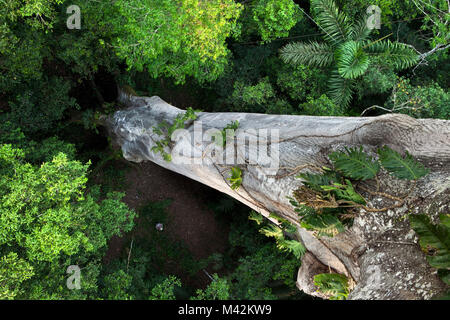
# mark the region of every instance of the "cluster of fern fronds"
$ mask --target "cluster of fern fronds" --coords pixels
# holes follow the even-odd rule
[[[393,176],[398,179],[403,179],[415,181],[428,173],[427,169],[407,152],[403,155],[385,146],[377,150],[378,160],[372,157],[361,148],[345,148],[345,152],[334,152],[329,155],[332,164],[332,168],[323,167],[323,172],[319,174],[307,173],[302,173],[297,176],[303,180],[303,185],[293,192],[293,196],[290,200],[299,216],[302,227],[317,232],[319,236],[333,236],[345,230],[344,224],[349,224],[360,208],[368,212],[381,212],[403,205],[405,198],[378,191],[379,186],[378,175],[382,167]],[[361,195],[355,188],[354,183],[358,181],[375,179],[377,183],[377,190],[364,190],[371,194],[387,198],[397,203],[391,207],[381,208],[368,207],[366,198]]]

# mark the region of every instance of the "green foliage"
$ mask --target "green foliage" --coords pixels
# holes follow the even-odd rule
[[[262,104],[267,103],[268,99],[274,97],[275,93],[269,81],[268,76],[259,81],[256,85],[252,85],[246,86],[243,82],[237,81],[234,85],[234,90],[232,96],[233,99],[237,101],[242,101],[243,103],[252,105],[255,104]]]
[[[417,161],[406,151],[404,157],[397,152],[385,146],[377,150],[380,157],[380,161],[383,167],[387,170],[394,176],[400,179],[415,180],[419,179],[427,174],[428,174],[429,170],[424,167],[421,163]]]
[[[315,16],[320,26],[326,34],[325,39],[330,42],[335,43],[342,43],[348,39],[351,33],[352,28],[349,22],[349,18],[343,13],[339,9],[336,5],[334,1],[330,0],[311,0],[311,4],[312,12]]]
[[[395,69],[399,70],[407,68],[413,65],[417,62],[418,58],[417,53],[409,47],[402,43],[396,42],[392,42],[389,40],[382,40],[384,41],[365,42],[366,49],[368,54],[373,55],[377,55],[381,60],[388,61],[394,65]]]
[[[25,249],[30,260],[53,261],[62,253],[70,255],[77,253],[79,250],[94,251],[106,245],[106,240],[112,236],[120,234],[120,224],[125,231],[131,228],[134,215],[120,200],[123,195],[119,194],[111,194],[98,205],[91,196],[84,197],[83,190],[87,180],[86,175],[88,166],[75,161],[69,161],[65,155],[61,153],[50,162],[45,163],[39,168],[35,168],[28,164],[22,164],[20,157],[6,159],[2,157],[3,161],[8,161],[14,169],[13,173],[3,173],[2,177],[7,183],[2,186],[0,237],[0,244],[11,244],[15,242]],[[111,213],[115,213],[114,223],[110,223],[112,218]],[[4,150],[11,150],[7,145],[0,148]],[[89,224],[96,221],[96,224]]]
[[[288,239],[283,239],[285,238],[281,239],[278,239],[277,244],[277,248],[281,250],[282,251],[291,252],[295,257],[299,259],[305,254],[306,250],[306,249],[303,245],[303,244],[296,240]]]
[[[365,72],[362,77],[359,78],[355,88],[357,92],[360,99],[365,96],[371,95],[382,94],[386,93],[390,90],[395,86],[397,80],[397,76],[394,70],[392,63],[387,62],[379,57],[372,57],[368,68],[371,72]]]
[[[7,284],[14,294],[20,293],[20,297],[33,299],[48,298],[60,298],[69,294],[68,290],[64,293],[61,285],[66,277],[64,266],[80,263],[87,256],[97,254],[106,247],[107,241],[114,235],[118,235],[131,229],[135,215],[121,200],[124,194],[114,193],[109,194],[100,202],[95,197],[95,193],[85,193],[88,166],[69,159],[62,153],[55,156],[50,162],[45,162],[39,168],[24,161],[24,152],[9,145],[1,145],[0,150],[0,252],[12,250],[18,254],[17,265],[23,267],[25,275],[14,280],[14,284]],[[86,268],[84,281],[86,292],[96,290],[95,279],[98,270],[95,263]],[[42,283],[43,275],[48,275],[52,281]],[[28,279],[31,274],[27,266],[31,266],[34,273],[32,278]],[[78,256],[78,261],[69,260]],[[93,271],[90,276],[88,270]]]
[[[349,107],[355,87],[355,83],[354,79],[346,79],[340,76],[338,70],[332,70],[329,80],[329,90],[328,94],[335,104],[342,106],[344,108]]]
[[[273,280],[282,280],[284,284],[290,288],[296,288],[297,272],[298,274],[299,264],[299,260],[295,255],[293,258],[289,259],[284,259],[283,263],[278,270],[276,270],[274,275],[273,276]]]
[[[236,190],[238,190],[242,183],[242,171],[240,168],[236,167],[232,167],[231,170],[231,175],[228,180],[229,180],[231,189]]]
[[[251,211],[248,218],[250,220],[256,221],[257,225],[260,225],[264,220],[263,216],[259,213],[255,211]]]
[[[323,94],[319,98],[315,99],[308,97],[306,102],[299,105],[299,109],[301,109],[303,114],[318,116],[344,116],[344,110],[341,106],[334,103],[327,95]]]
[[[230,137],[230,138],[234,136],[235,131],[238,129],[239,125],[239,121],[237,120],[231,122],[223,129],[222,130],[222,146],[224,147],[226,146],[227,136],[227,130],[233,130],[230,132],[234,135]]]
[[[290,114],[298,114],[298,113],[293,107],[290,103],[283,99],[278,99],[273,103],[269,103],[265,110],[266,114],[279,114],[283,115]]]
[[[344,226],[337,216],[330,214],[319,214],[321,215],[314,214],[310,214],[302,217],[301,226],[308,230],[316,231],[318,236],[321,237],[323,236],[332,237],[344,231],[345,230]]]
[[[230,296],[230,285],[228,281],[224,278],[220,278],[217,274],[212,275],[213,279],[212,282],[208,285],[206,289],[203,290],[199,289],[196,292],[196,296],[191,298],[191,300],[228,300]]]
[[[165,279],[162,283],[158,283],[152,290],[151,293],[150,300],[175,300],[175,297],[174,290],[176,286],[181,286],[181,282],[177,277],[173,276],[169,276],[169,277]]]
[[[9,102],[10,112],[4,114],[0,114],[0,119],[13,123],[16,127],[20,127],[24,133],[33,134],[39,131],[49,131],[54,126],[55,122],[62,119],[65,111],[74,108],[79,107],[74,98],[69,97],[68,93],[71,87],[71,83],[60,78],[53,77],[46,81],[42,80],[27,87],[11,101]]]
[[[420,29],[427,31],[432,31],[433,37],[431,40],[431,46],[435,47],[439,45],[448,45],[449,41],[449,22],[450,18],[448,13],[450,9],[449,6],[449,2],[444,0],[429,1],[423,1],[413,0],[412,2],[417,9],[424,15],[423,24]]]
[[[329,300],[345,300],[349,293],[348,281],[347,277],[341,274],[333,274],[319,274],[314,276],[314,284],[318,287],[318,291],[328,296],[330,296]]]
[[[412,227],[419,237],[419,242],[422,249],[427,255],[427,259],[432,267],[439,269],[450,270],[450,215],[446,214],[440,214],[440,224],[435,224],[431,223],[430,218],[426,215],[421,215],[410,215],[409,219]],[[447,277],[443,279],[447,279],[447,284],[450,284]]]
[[[335,182],[341,181],[339,176],[337,172],[333,172],[332,170],[324,170],[326,171],[322,174],[313,174],[308,172],[306,173],[301,173],[296,177],[302,179],[304,184],[309,188],[319,192],[323,190],[322,186],[330,185],[334,183]]]
[[[348,41],[341,44],[335,53],[336,57],[336,63],[338,71],[340,76],[346,79],[354,79],[364,74],[368,68],[369,64],[369,56],[363,51],[362,44],[358,42],[354,41]]]
[[[338,199],[348,200],[351,203],[365,204],[366,202],[364,198],[356,192],[350,180],[346,179],[345,180],[345,184],[335,183],[332,184],[334,185],[325,185],[320,187],[326,192],[331,191],[335,193]]]
[[[251,10],[253,15],[253,19],[256,25],[263,42],[267,42],[280,37],[285,37],[289,35],[289,30],[301,19],[300,11],[297,4],[296,4],[291,0],[259,0],[252,4]]]
[[[328,155],[333,165],[333,169],[323,167],[322,174],[301,173],[297,176],[303,180],[303,186],[294,191],[294,199],[289,199],[299,216],[301,225],[306,229],[316,231],[319,236],[327,236],[331,237],[343,231],[345,226],[341,221],[343,214],[348,213],[348,208],[362,207],[366,210],[371,210],[365,207],[367,200],[357,192],[351,180],[366,180],[376,178],[382,166],[396,177],[400,179],[416,180],[428,173],[425,168],[408,154],[404,157],[386,146],[378,150],[379,160],[375,160],[360,148],[346,148],[344,152],[334,152]]]
[[[366,73],[370,65],[379,60],[373,59],[373,57],[379,57],[386,62],[391,63],[396,69],[404,69],[411,66],[416,62],[418,57],[414,50],[404,44],[381,39],[371,42],[366,40],[370,33],[366,26],[364,16],[352,24],[347,15],[339,10],[334,1],[330,0],[312,0],[311,5],[311,10],[316,17],[316,22],[324,34],[325,44],[314,41],[309,43],[289,43],[280,50],[282,60],[288,63],[299,64],[307,64],[320,67],[333,67],[329,82],[329,95],[336,104],[346,107],[350,104],[355,85],[355,81]]]
[[[30,278],[34,275],[33,268],[28,262],[23,259],[19,258],[15,252],[10,252],[9,254],[4,256],[0,258],[0,299],[14,299],[16,295],[20,292],[20,286],[22,282]]]
[[[61,140],[55,136],[38,141],[29,140],[22,131],[21,129],[9,121],[7,121],[0,124],[0,144],[11,144],[22,150],[27,161],[33,164],[40,164],[43,162],[49,162],[60,152],[66,154],[67,158],[71,160],[75,159],[76,152],[75,145]]]
[[[28,161],[35,163],[50,162],[57,154],[62,153],[66,155],[69,160],[74,160],[76,153],[75,145],[67,142],[61,141],[58,137],[54,136],[43,140],[39,143],[31,141],[26,145],[24,146],[25,156]]]
[[[281,51],[281,56],[284,61],[291,63],[295,65],[299,64],[303,64],[320,67],[324,67],[332,65],[334,58],[334,53],[331,46],[325,43],[321,43],[314,41],[309,42],[311,43],[290,43],[283,47]]]
[[[260,229],[259,232],[263,234],[267,237],[271,237],[275,238],[277,244],[277,248],[281,251],[288,252],[292,253],[296,258],[300,259],[306,251],[306,249],[303,244],[296,240],[290,239],[285,239],[283,231],[284,230],[274,224],[268,224]],[[276,218],[280,221],[281,219],[283,225],[287,228],[291,227],[291,231],[295,232],[296,230],[295,226],[291,225],[287,220],[280,218]]]
[[[395,112],[404,113],[417,118],[431,118],[450,119],[450,108],[447,107],[450,105],[450,93],[446,90],[442,89],[439,85],[433,82],[422,86],[412,86],[409,79],[400,78],[391,95],[387,102],[385,103],[385,107]]]
[[[171,154],[165,151],[167,146],[168,148],[171,144],[172,135],[176,130],[185,128],[185,122],[194,120],[198,117],[194,112],[200,112],[189,107],[186,112],[178,114],[175,118],[173,123],[170,126],[168,123],[164,122],[159,123],[158,126],[153,127],[153,132],[163,137],[163,139],[154,142],[156,145],[152,147],[152,151],[161,154],[164,159],[169,162],[171,161]]]
[[[362,145],[359,150],[356,148],[346,148],[346,152],[334,152],[329,155],[329,157],[332,161],[335,168],[346,176],[358,180],[365,180],[374,178],[379,171],[380,167],[379,163],[375,161],[372,157],[368,156],[363,150]]]
[[[260,229],[259,232],[263,234],[267,237],[272,237],[278,240],[283,238],[283,233],[282,229],[274,224],[268,224],[268,225]]]
[[[234,299],[238,298],[247,300],[262,299],[274,299],[277,297],[272,293],[272,289],[268,285],[275,273],[275,270],[278,270],[283,263],[284,259],[280,254],[279,250],[273,245],[268,244],[266,245],[255,248],[252,253],[239,259],[239,264],[230,276],[231,284],[231,297]]]
[[[288,95],[291,99],[299,101],[310,100],[318,98],[326,87],[326,83],[327,75],[319,70],[307,65],[302,64],[294,65],[282,63],[278,58],[272,63],[271,67],[276,69],[276,83],[282,92]]]
[[[367,0],[336,1],[343,10],[328,0],[313,0],[311,14],[321,27],[317,28],[299,13],[300,8],[293,0],[215,1],[187,0],[73,1],[82,8],[82,30],[67,30],[65,8],[71,3],[58,0],[0,0],[0,299],[170,299],[182,297],[181,279],[190,278],[209,263],[220,270],[226,268],[227,277],[214,275],[214,281],[205,289],[182,294],[185,299],[194,294],[193,299],[275,299],[280,290],[295,290],[295,277],[304,249],[301,243],[287,238],[297,228],[275,214],[270,215],[279,221],[281,233],[267,226],[265,230],[277,239],[265,238],[248,224],[247,209],[224,202],[215,205],[230,216],[241,216],[230,228],[230,250],[197,262],[184,245],[155,230],[154,223],[170,224],[166,209],[169,201],[148,204],[140,210],[144,227],[123,239],[125,247],[118,258],[106,263],[104,259],[108,241],[113,236],[131,230],[135,214],[121,201],[124,175],[121,166],[109,166],[112,155],[99,149],[103,143],[96,126],[99,115],[115,111],[109,98],[114,82],[145,83],[139,90],[170,98],[180,94],[184,98],[195,96],[195,104],[211,106],[209,111],[262,112],[272,114],[304,114],[326,116],[350,115],[345,109],[356,91],[362,103],[372,103],[416,117],[449,118],[446,67],[449,53],[441,49],[427,59],[428,63],[397,81],[396,72],[415,63],[416,53],[404,45],[383,40],[371,42],[363,18],[358,15],[367,8]],[[446,0],[424,1],[373,0],[382,10],[382,30],[372,32],[381,36],[389,32],[423,52],[437,45],[445,46],[448,42],[448,5]],[[351,182],[361,173],[345,172],[336,166],[320,175],[304,174],[306,190],[321,200],[311,203],[317,210],[295,199],[302,226],[324,236],[331,236],[344,230],[344,207],[365,203]],[[188,117],[153,129],[162,137],[153,149],[170,161],[171,133],[196,117],[189,109]],[[425,174],[423,168],[411,161],[410,156],[385,155],[394,175],[415,179]],[[68,290],[65,285],[68,265],[78,265],[82,268],[81,290]],[[99,110],[98,99],[93,94],[92,79],[107,102]],[[441,251],[429,244],[426,253],[439,264]],[[242,172],[236,167],[233,180],[230,185],[237,190],[242,182]],[[284,63],[276,54],[281,46],[294,65]],[[260,214],[252,214],[248,217],[264,228],[266,223]],[[286,43],[286,36],[306,39],[305,43]],[[434,235],[439,234],[442,224],[425,227]],[[448,283],[448,270],[440,268],[437,273]],[[90,173],[86,162],[90,157],[96,165]],[[239,124],[236,120],[225,127],[236,130]],[[182,272],[166,273],[176,264]],[[317,32],[323,33],[325,42],[317,42]],[[394,87],[392,94],[384,105],[385,94]],[[186,87],[174,85],[187,81]],[[87,182],[88,174],[96,180]],[[327,86],[331,94],[323,94]]]
[[[417,161],[407,152],[405,156],[403,157],[397,152],[385,146],[377,150],[379,157],[379,162],[375,160],[364,152],[361,146],[359,150],[356,148],[346,148],[346,152],[334,152],[329,156],[332,161],[335,168],[337,170],[346,176],[356,180],[363,180],[372,179],[376,176],[380,169],[380,164],[393,175],[399,179],[416,180],[427,174],[428,172],[421,163]]]
[[[108,17],[115,22],[114,28],[120,36],[114,39],[113,45],[119,57],[125,59],[129,67],[141,71],[145,68],[151,76],[156,77],[162,75],[175,78],[179,82],[184,82],[186,76],[191,76],[200,81],[210,81],[216,79],[223,71],[227,60],[228,50],[225,44],[226,39],[237,31],[236,20],[239,16],[241,9],[240,5],[231,0],[215,0],[211,1],[183,0],[178,2],[168,1],[121,0],[113,2],[112,6],[118,10],[121,15]]]
[[[227,218],[227,223],[230,227],[229,239],[230,249],[223,255],[224,266],[230,271],[229,276],[226,277],[230,286],[230,299],[277,299],[278,293],[282,296],[287,293],[297,292],[295,285],[297,271],[301,261],[292,254],[287,254],[277,248],[277,242],[270,238],[263,236],[258,230],[270,222],[265,218],[259,225],[248,220],[248,208],[233,200],[234,206],[224,211],[220,210],[221,216]]]
[[[415,7],[412,1],[392,0],[374,0],[369,3],[365,0],[351,0],[353,1],[338,0],[337,3],[339,3],[343,11],[349,16],[353,18],[359,17],[361,13],[366,11],[369,5],[375,5],[379,7],[381,11],[381,26],[386,26],[391,29],[396,24],[394,20],[398,20],[403,19],[408,20],[412,18],[416,18],[420,11]]]
[[[132,297],[127,293],[127,291],[131,285],[132,280],[133,276],[120,269],[115,272],[107,275],[103,279],[104,284],[103,295],[109,300],[128,300]]]
[[[56,15],[55,6],[64,2],[63,0],[26,0],[28,1],[12,0],[8,1],[4,0],[2,4],[2,10],[0,11],[5,18],[11,21],[15,21],[21,19],[33,28],[52,28]]]

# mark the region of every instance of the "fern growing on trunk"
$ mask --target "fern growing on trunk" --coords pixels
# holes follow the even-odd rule
[[[384,193],[368,191],[369,193],[385,197],[397,203],[392,206],[385,208],[376,208],[368,207],[368,202],[357,190],[353,183],[357,181],[376,179],[378,185],[377,175],[382,167],[393,176],[399,179],[411,180],[414,186],[416,181],[430,172],[407,152],[403,155],[385,146],[377,150],[378,159],[374,159],[361,148],[345,148],[345,152],[334,152],[329,155],[333,169],[323,167],[323,172],[319,174],[301,173],[297,177],[302,179],[303,185],[293,192],[294,199],[290,199],[300,219],[300,223],[303,228],[316,232],[318,236],[334,236],[344,230],[344,222],[355,216],[355,209],[363,209],[368,212],[382,212],[402,205],[406,199]]]

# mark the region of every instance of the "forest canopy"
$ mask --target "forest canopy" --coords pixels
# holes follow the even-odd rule
[[[117,85],[139,95],[157,95],[183,109],[192,108],[210,112],[243,112],[273,114],[331,116],[374,116],[400,112],[416,118],[450,119],[449,66],[449,2],[445,0],[312,0],[308,1],[268,0],[0,0],[0,299],[306,299],[294,286],[301,248],[295,243],[284,242],[284,248],[274,238],[267,221],[260,222],[249,209],[222,195],[212,194],[208,206],[211,213],[227,232],[225,248],[201,259],[192,254],[184,242],[154,228],[159,221],[177,228],[170,218],[170,199],[152,199],[138,204],[126,197],[130,187],[125,181],[127,173],[137,169],[122,158],[101,126],[99,118],[121,109],[117,99]],[[67,268],[74,265],[82,267],[81,290],[69,290],[66,286]],[[193,281],[204,270],[209,275],[205,284]],[[80,28],[69,28],[68,18],[80,20]],[[113,241],[119,241],[118,254],[110,254]],[[379,27],[367,22],[379,13]],[[79,18],[76,11],[66,11],[69,6],[79,7]]]

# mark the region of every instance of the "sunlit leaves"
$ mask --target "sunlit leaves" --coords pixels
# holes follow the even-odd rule
[[[117,31],[122,35],[115,40],[115,48],[120,57],[126,59],[128,66],[140,70],[146,69],[154,77],[162,75],[173,77],[178,82],[183,82],[186,76],[192,76],[201,81],[207,81],[214,80],[223,72],[229,52],[225,44],[225,40],[234,33],[237,19],[240,14],[241,6],[232,0],[214,0],[210,1],[184,0],[177,2],[166,0],[152,0],[148,1],[140,0],[120,0],[114,2],[114,6],[118,8],[125,22],[116,24]],[[120,19],[115,17],[111,19]]]

